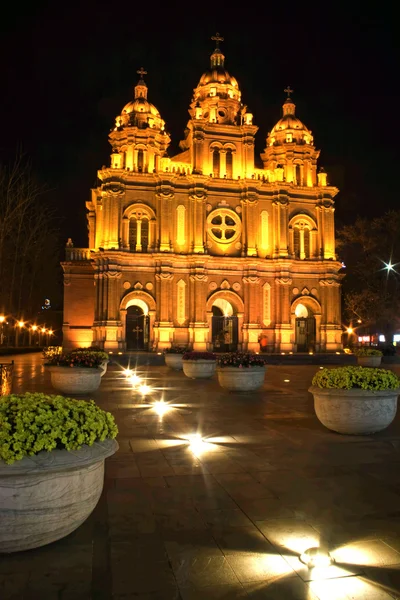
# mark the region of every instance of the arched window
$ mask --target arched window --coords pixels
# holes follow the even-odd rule
[[[299,185],[301,185],[302,184],[301,179],[301,169],[300,165],[296,164],[295,169],[296,184]]]
[[[142,149],[139,149],[138,152],[138,171],[141,172],[143,171],[144,161],[144,153]]]
[[[142,218],[132,217],[129,223],[129,247],[132,252],[147,252],[149,244],[149,221],[146,215]]]
[[[213,149],[213,177],[219,178],[220,176],[220,153],[218,148]]]
[[[227,178],[232,179],[233,175],[233,156],[232,151],[233,150],[229,149],[226,152],[226,172]]]
[[[295,223],[293,230],[293,250],[296,258],[303,260],[304,259],[310,258],[310,230],[308,224],[300,223]]]

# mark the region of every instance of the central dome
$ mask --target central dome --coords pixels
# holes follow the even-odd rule
[[[154,116],[160,116],[159,112],[155,106],[142,97],[140,97],[133,100],[126,104],[121,113],[149,113]]]

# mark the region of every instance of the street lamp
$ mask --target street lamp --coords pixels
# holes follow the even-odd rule
[[[19,344],[19,336],[25,324],[24,321],[20,320],[18,321],[17,321],[15,333],[15,344],[17,348]]]
[[[32,326],[29,330],[29,344],[31,347],[32,343],[32,336],[34,335],[38,328],[37,325],[32,325]]]
[[[0,315],[0,345],[3,345],[4,336],[3,329],[4,325],[5,317],[4,315]]]

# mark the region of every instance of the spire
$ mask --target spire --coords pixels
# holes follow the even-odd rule
[[[135,99],[139,98],[143,98],[147,99],[147,93],[148,89],[146,84],[143,78],[144,75],[147,75],[147,71],[145,71],[142,66],[137,72],[140,76],[140,78],[137,85],[135,86],[134,91],[134,95]]]
[[[219,47],[219,42],[225,41],[224,40],[224,39],[217,31],[216,35],[211,37],[212,40],[216,42],[216,47],[214,51],[211,56],[211,68],[215,68],[220,66],[224,67],[224,61],[225,57],[222,53]]]
[[[295,105],[291,97],[291,93],[292,94],[294,90],[289,87],[291,86],[288,86],[284,91],[287,95],[287,97],[283,105],[283,116],[291,114],[294,115],[295,113]]]

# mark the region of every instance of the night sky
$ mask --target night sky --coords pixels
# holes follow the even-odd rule
[[[256,155],[263,150],[267,133],[280,117],[285,86],[293,87],[298,117],[312,130],[317,148],[322,149],[319,164],[327,170],[330,183],[342,188],[337,200],[336,220],[338,224],[351,222],[358,214],[372,216],[399,205],[396,187],[399,169],[397,149],[400,143],[398,86],[399,58],[395,14],[383,3],[368,10],[365,4],[354,3],[343,10],[332,3],[248,3],[236,12],[229,5],[195,2],[183,4],[131,3],[45,3],[38,1],[23,11],[20,3],[8,7],[1,20],[2,91],[0,97],[0,159],[10,159],[19,145],[32,158],[33,166],[41,181],[49,186],[48,197],[61,218],[61,239],[72,237],[76,246],[87,246],[85,204],[96,181],[96,170],[109,163],[110,148],[107,136],[123,106],[133,97],[133,87],[139,78],[135,71],[142,66],[147,70],[148,98],[159,110],[172,137],[169,155],[176,153],[185,128],[193,89],[207,66],[215,44],[209,39],[218,30],[225,39],[221,47],[226,57],[226,67],[238,80],[244,101],[258,126]]]

